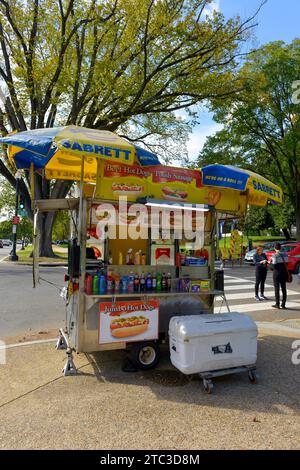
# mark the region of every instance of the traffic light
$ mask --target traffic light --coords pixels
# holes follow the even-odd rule
[[[25,207],[24,201],[24,197],[20,194],[19,199],[19,209],[23,210]]]

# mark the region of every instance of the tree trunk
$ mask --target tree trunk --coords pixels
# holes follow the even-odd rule
[[[39,237],[39,257],[48,257],[53,258],[58,257],[54,253],[52,247],[52,231],[55,218],[55,212],[45,212],[39,214],[37,222]]]
[[[286,239],[286,240],[290,240],[291,236],[290,238],[290,234],[288,228],[283,228],[282,231]]]

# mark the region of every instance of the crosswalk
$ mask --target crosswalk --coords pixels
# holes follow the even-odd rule
[[[254,297],[254,291],[255,279],[252,275],[248,278],[241,278],[237,276],[226,275],[224,276],[225,290],[225,295],[231,311],[236,311],[242,313],[258,312],[268,310],[272,310],[272,306],[275,301],[274,292],[274,288],[272,284],[268,283],[265,284],[265,295],[268,299],[264,301],[256,301]],[[299,316],[300,314],[300,292],[292,289],[293,288],[288,288],[287,293],[288,300],[287,304],[288,308],[299,309]],[[227,307],[220,299],[216,299],[215,310],[216,313],[223,313],[227,311]]]

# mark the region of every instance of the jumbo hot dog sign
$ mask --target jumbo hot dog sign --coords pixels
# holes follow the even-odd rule
[[[104,344],[118,342],[128,342],[132,341],[158,339],[159,305],[159,300],[150,300],[148,301],[135,301],[103,302],[99,304],[99,344]]]

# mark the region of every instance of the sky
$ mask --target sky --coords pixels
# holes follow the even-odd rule
[[[286,42],[290,42],[296,37],[300,37],[300,0],[268,0],[259,13],[255,22],[258,23],[254,30],[256,38],[252,45],[254,47],[258,47],[265,43],[273,41],[282,40]],[[192,160],[196,158],[204,143],[207,136],[211,135],[218,131],[222,126],[214,122],[211,113],[207,112],[200,112],[200,125],[195,127],[187,145],[188,149],[189,157]],[[214,0],[211,5],[210,9],[216,9],[222,12],[227,19],[238,14],[243,20],[254,14],[261,4],[261,0]],[[208,15],[211,12],[207,11]]]

